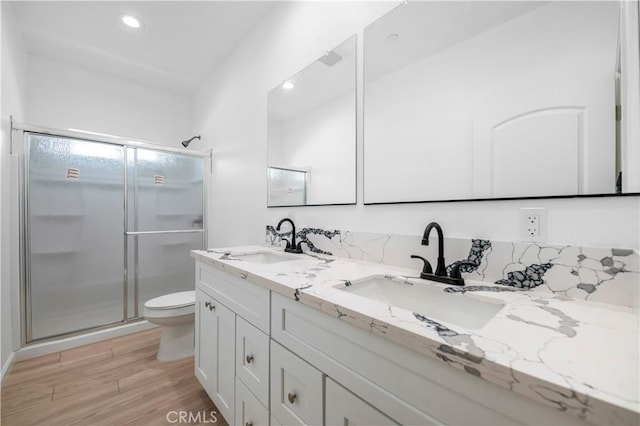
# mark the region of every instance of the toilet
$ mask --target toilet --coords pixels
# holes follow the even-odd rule
[[[151,323],[164,326],[157,355],[158,361],[175,361],[193,355],[194,351],[195,305],[195,291],[183,291],[160,296],[149,300],[144,305],[144,318]]]

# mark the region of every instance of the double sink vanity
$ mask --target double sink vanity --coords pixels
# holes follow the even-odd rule
[[[292,254],[273,247],[251,246],[191,252],[196,261],[196,375],[228,424],[256,425],[271,424],[474,424],[639,424],[637,366],[638,316],[635,310],[606,304],[565,299],[547,293],[507,289],[499,285],[470,281],[460,287],[420,279],[415,270],[318,254]]]

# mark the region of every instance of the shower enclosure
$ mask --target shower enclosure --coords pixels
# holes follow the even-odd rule
[[[26,343],[98,327],[126,322],[141,317],[143,304],[149,299],[160,295],[194,288],[194,269],[188,251],[203,248],[205,236],[204,215],[204,158],[202,154],[123,141],[96,141],[72,137],[24,131],[23,194],[23,271],[24,331]]]

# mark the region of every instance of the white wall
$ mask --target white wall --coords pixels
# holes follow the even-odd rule
[[[190,101],[186,96],[178,95],[148,87],[117,77],[41,56],[29,55],[27,111],[27,121],[31,124],[64,129],[72,128],[138,139],[182,149],[179,142],[193,136],[190,125]]]
[[[214,150],[214,170],[210,196],[210,247],[264,242],[264,227],[287,215],[293,217],[299,226],[308,226],[419,235],[429,221],[435,220],[441,223],[448,235],[454,237],[483,237],[502,240],[519,240],[519,208],[529,206],[539,206],[548,208],[547,241],[609,247],[639,247],[640,198],[636,197],[577,199],[552,199],[536,201],[496,201],[362,206],[362,70],[359,66],[358,123],[358,206],[346,206],[286,208],[266,208],[266,180],[267,92],[288,76],[301,69],[325,51],[354,33],[358,34],[359,65],[362,63],[362,31],[365,26],[393,7],[396,3],[339,3],[304,2],[282,4],[263,20],[236,49],[227,61],[201,90],[195,104],[196,127]]]
[[[1,109],[0,113],[1,125],[0,148],[0,359],[3,372],[12,350],[12,280],[11,269],[17,253],[10,245],[12,234],[10,223],[10,208],[13,204],[11,186],[10,129],[10,114],[17,120],[25,120],[26,77],[27,57],[19,32],[14,24],[16,20],[10,3],[2,2],[1,7],[1,95]]]

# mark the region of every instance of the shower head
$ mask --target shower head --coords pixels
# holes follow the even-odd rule
[[[195,139],[196,139],[200,140],[202,136],[198,135],[186,140],[181,142],[182,146],[186,148],[188,147],[191,142]]]
[[[342,56],[334,51],[332,50],[333,51],[328,51],[318,60],[328,66],[332,67],[333,66],[342,60]]]

